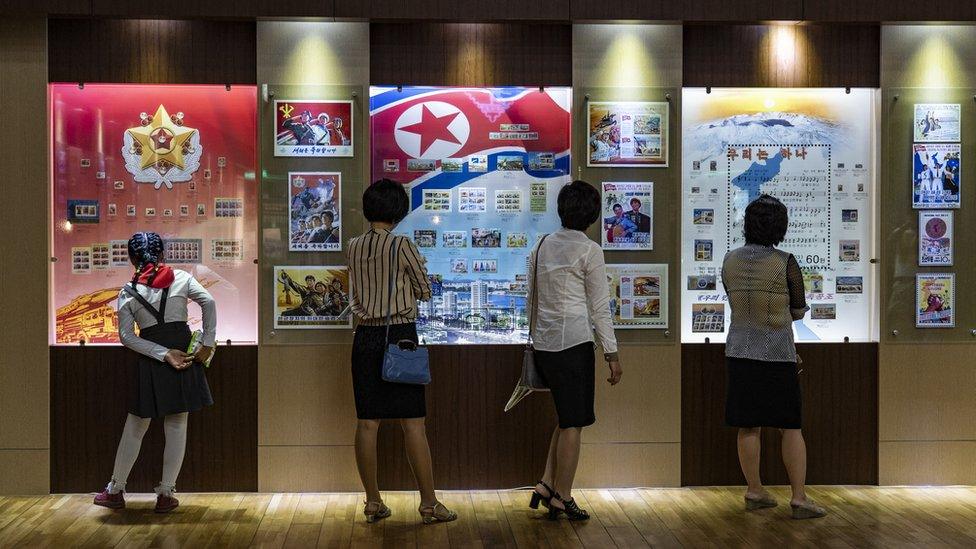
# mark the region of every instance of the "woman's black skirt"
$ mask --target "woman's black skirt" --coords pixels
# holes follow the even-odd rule
[[[196,362],[185,370],[176,370],[168,364],[143,355],[139,355],[129,411],[134,415],[144,418],[158,418],[173,414],[196,411],[214,403],[207,381],[203,364]],[[171,322],[156,325],[140,330],[140,337],[170,349],[186,350],[191,339],[191,332],[186,322]]]
[[[397,342],[401,340],[410,340],[417,343],[418,339],[415,323],[390,325],[389,341],[386,337],[386,326],[367,326],[361,325],[356,328],[352,352],[352,376],[357,418],[364,419],[418,418],[426,416],[425,385],[418,385],[386,382],[382,378],[382,367],[384,355],[388,342]]]
[[[801,429],[801,392],[797,372],[797,364],[792,362],[771,362],[740,358],[726,357],[727,377],[726,423],[730,426],[743,428],[768,427],[787,429]]]
[[[560,428],[585,427],[595,423],[594,400],[595,372],[594,343],[586,342],[561,351],[553,352],[535,350],[536,366],[550,390],[556,409]]]

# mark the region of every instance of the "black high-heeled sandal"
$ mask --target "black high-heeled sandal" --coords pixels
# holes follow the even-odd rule
[[[576,504],[575,499],[565,500],[557,493],[553,492],[552,498],[562,503],[564,507],[563,510],[550,504],[548,516],[549,520],[556,520],[561,513],[566,515],[569,521],[579,521],[588,520],[590,517],[587,511],[582,509]]]
[[[549,496],[544,496],[536,491],[535,487],[533,487],[533,493],[530,502],[529,507],[533,509],[538,509],[540,502],[546,509],[550,508],[550,502],[555,491],[548,485],[544,481],[540,480],[536,485],[541,485],[549,494]]]

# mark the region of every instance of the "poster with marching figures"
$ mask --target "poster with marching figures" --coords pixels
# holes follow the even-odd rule
[[[353,126],[353,102],[349,100],[274,100],[274,156],[283,157],[354,157]]]

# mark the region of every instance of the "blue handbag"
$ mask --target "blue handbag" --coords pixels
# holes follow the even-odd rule
[[[408,384],[425,385],[430,383],[431,379],[428,353],[427,349],[410,340],[402,340],[395,343],[389,342],[393,298],[396,273],[396,262],[398,247],[398,241],[395,237],[391,249],[390,272],[388,291],[388,300],[386,330],[386,340],[388,345],[384,355],[382,370],[382,379],[388,382]]]

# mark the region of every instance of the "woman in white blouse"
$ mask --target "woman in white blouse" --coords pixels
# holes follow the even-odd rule
[[[129,411],[118,448],[112,478],[106,488],[95,496],[93,504],[114,509],[125,508],[124,491],[128,475],[138,456],[142,440],[152,418],[163,418],[165,438],[162,479],[156,489],[157,497],[155,511],[161,513],[172,511],[180,504],[173,494],[185,451],[188,413],[213,404],[203,365],[211,355],[215,343],[216,305],[208,291],[188,272],[172,269],[162,263],[163,241],[157,233],[140,232],[134,235],[128,242],[129,257],[136,269],[134,278],[120,290],[118,310],[119,332],[121,343],[139,354],[135,372],[136,382],[130,398]],[[187,305],[189,299],[200,305],[203,317],[202,345],[193,355],[187,352],[192,336],[187,321]],[[135,329],[136,323],[140,328],[137,336]]]
[[[532,336],[538,369],[551,391],[559,422],[552,436],[545,472],[534,490],[530,506],[537,509],[539,502],[549,508],[549,519],[555,519],[562,513],[572,520],[586,520],[590,516],[577,505],[571,493],[579,457],[582,428],[594,424],[595,349],[593,333],[595,329],[610,371],[609,384],[616,385],[622,376],[610,313],[606,268],[601,247],[582,232],[600,219],[600,195],[594,187],[583,181],[575,181],[560,191],[557,202],[562,229],[541,239],[530,256],[529,303],[537,299],[537,311]]]

